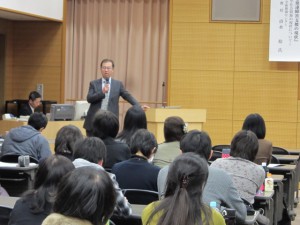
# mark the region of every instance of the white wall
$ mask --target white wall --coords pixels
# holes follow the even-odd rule
[[[0,7],[2,8],[6,8],[10,10],[20,11],[21,12],[32,14],[39,16],[50,18],[57,20],[63,20],[63,4],[64,0],[0,0]]]

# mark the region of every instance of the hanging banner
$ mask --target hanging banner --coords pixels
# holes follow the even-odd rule
[[[279,61],[296,62],[300,62],[300,52],[299,29],[299,4],[300,0],[271,0],[270,21],[270,29],[269,52],[269,61]]]

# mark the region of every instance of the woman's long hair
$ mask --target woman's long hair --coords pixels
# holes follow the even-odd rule
[[[113,213],[116,203],[116,193],[111,179],[108,174],[104,171],[89,167],[80,167],[64,176],[64,177],[59,185],[59,190],[53,207],[53,211],[60,214],[71,217],[88,220],[94,225],[105,225]]]
[[[30,211],[34,214],[40,213],[45,211],[49,204],[52,205],[56,196],[57,190],[58,185],[64,175],[71,171],[75,169],[73,163],[67,158],[63,156],[59,155],[52,155],[40,163],[35,179],[34,190],[29,191],[24,194],[24,198],[33,198],[30,207]]]
[[[149,225],[155,214],[158,214],[160,218],[158,221],[157,225],[198,225],[210,224],[211,220],[211,211],[208,206],[204,205],[202,201],[202,194],[208,175],[208,166],[206,161],[194,153],[184,153],[176,158],[170,166],[167,179],[167,184],[165,198],[157,205],[147,221]]]
[[[147,122],[146,115],[143,109],[139,106],[131,106],[126,113],[124,120],[124,125],[123,129],[116,138],[124,142],[129,146],[130,144],[131,138],[135,132],[139,129],[147,129]]]
[[[63,127],[62,127],[57,133],[55,141],[54,150],[55,154],[63,155],[71,160],[73,160],[74,148],[75,142],[81,139],[83,139],[83,135],[79,128],[73,125],[67,125]]]

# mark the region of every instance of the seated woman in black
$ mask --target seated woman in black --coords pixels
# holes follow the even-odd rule
[[[126,113],[124,120],[123,130],[118,134],[117,139],[125,143],[129,146],[130,145],[130,141],[135,132],[139,129],[147,129],[147,120],[145,112],[140,106],[135,105],[135,106],[130,107]]]
[[[20,198],[16,203],[12,211],[10,218],[9,225],[40,225],[45,218],[51,213],[54,200],[56,196],[58,184],[63,176],[70,171],[75,169],[73,163],[67,158],[63,156],[57,155],[53,155],[42,161],[37,172],[35,180],[34,189],[24,193],[23,197]]]

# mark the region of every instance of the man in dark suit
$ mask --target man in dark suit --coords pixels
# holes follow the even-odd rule
[[[111,78],[114,71],[114,64],[113,60],[109,59],[103,59],[100,65],[101,67],[102,78],[100,79],[94,80],[90,82],[89,91],[88,90],[87,100],[90,104],[90,106],[84,123],[84,127],[86,130],[87,136],[92,136],[92,122],[95,114],[99,109],[106,110],[113,112],[118,118],[119,114],[119,97],[121,96],[124,100],[128,101],[132,105],[139,105],[138,101],[125,89],[121,81],[116,80]]]
[[[22,104],[20,110],[19,115],[22,116],[28,116],[34,113],[35,109],[41,104],[41,97],[40,93],[39,93],[35,91],[31,91],[28,98],[29,99],[28,103],[24,104]]]

